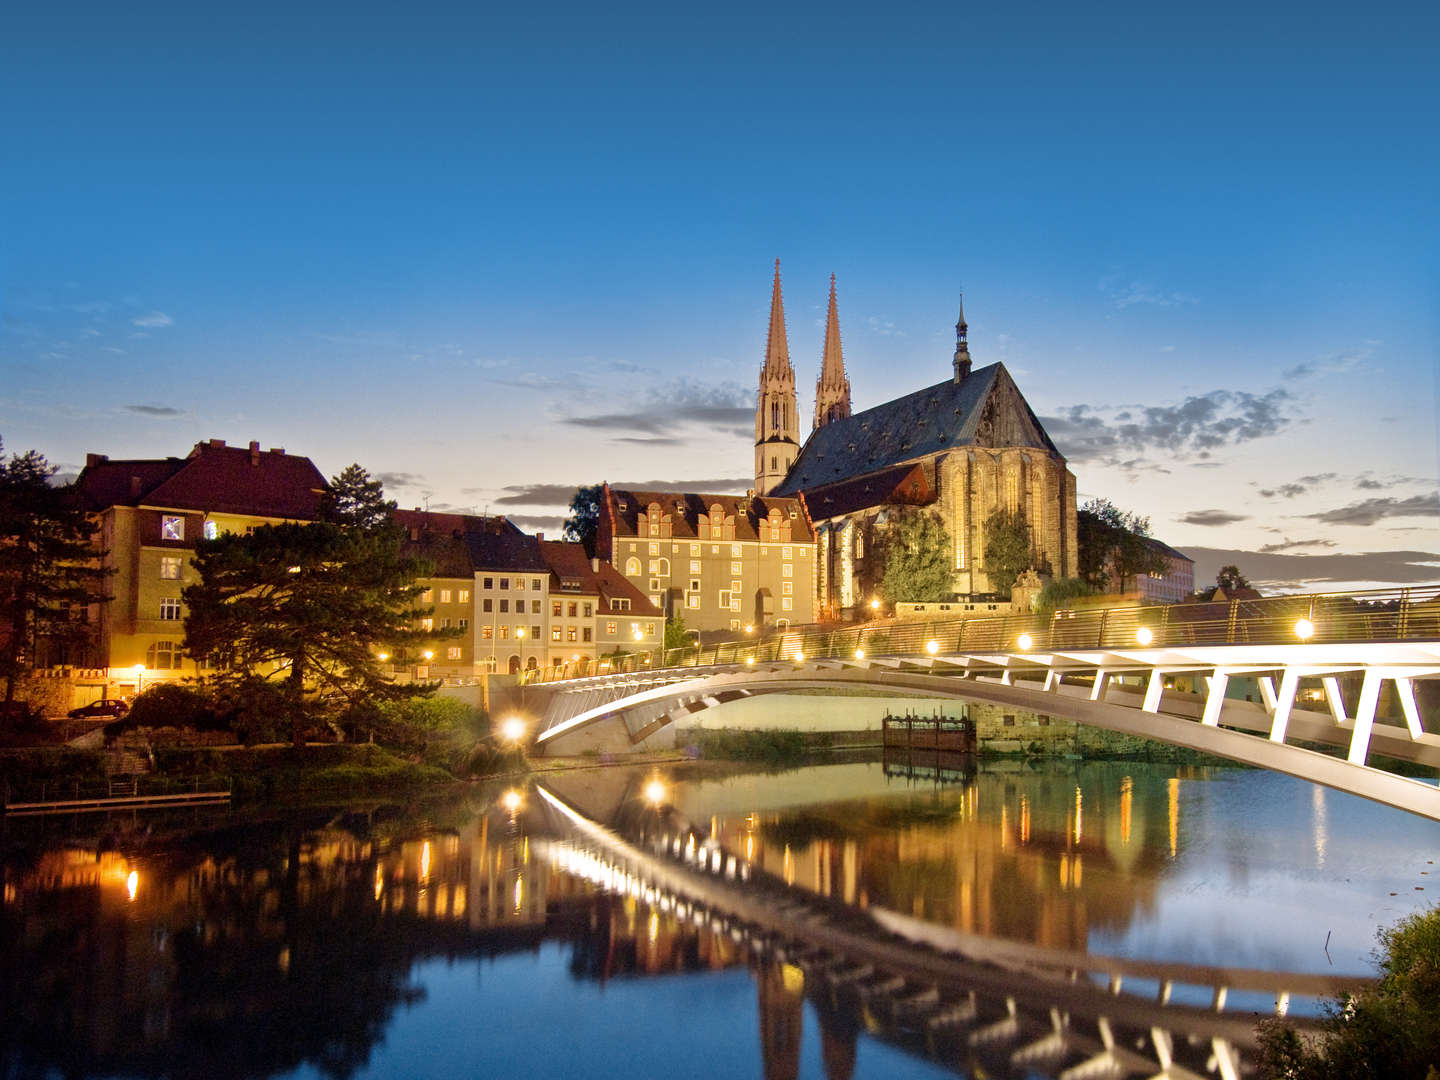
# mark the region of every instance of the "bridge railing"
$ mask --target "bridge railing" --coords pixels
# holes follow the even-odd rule
[[[1036,652],[1134,649],[1194,645],[1440,640],[1440,584],[1398,589],[1292,595],[1228,601],[1065,609],[1046,614],[1016,614],[980,618],[894,619],[835,628],[808,626],[718,643],[573,662],[525,673],[526,682],[537,683],[660,669],[832,658],[945,655],[1023,650]]]

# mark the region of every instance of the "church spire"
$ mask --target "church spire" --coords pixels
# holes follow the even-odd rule
[[[963,291],[960,296],[959,315],[956,326],[957,342],[953,360],[954,372],[954,380],[957,384],[962,381],[971,373],[971,360],[968,350],[967,333],[968,329],[963,310]]]
[[[758,494],[767,494],[783,480],[798,455],[799,449],[795,378],[789,357],[778,258],[775,263],[770,320],[765,360],[759,378],[756,415],[755,489]]]
[[[824,424],[851,416],[850,384],[845,372],[837,310],[835,276],[831,274],[829,300],[821,370],[816,386],[816,401],[813,427],[817,429]]]

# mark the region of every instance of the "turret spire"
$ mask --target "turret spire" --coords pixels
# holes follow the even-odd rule
[[[793,379],[793,371],[790,365],[782,295],[780,271],[780,261],[777,257],[775,261],[770,319],[765,362],[761,378],[789,375]]]
[[[775,263],[770,320],[765,359],[759,379],[756,416],[756,492],[763,495],[774,489],[783,479],[798,455],[798,421],[794,372],[790,362],[784,317],[778,258]]]
[[[824,424],[851,416],[850,383],[845,372],[837,310],[835,276],[832,272],[821,370],[816,386],[816,403],[813,427],[817,429]]]
[[[953,359],[954,371],[954,382],[959,383],[970,374],[971,366],[971,360],[968,350],[967,333],[968,329],[963,310],[963,290],[960,296],[958,321],[956,325],[957,337],[957,344]]]

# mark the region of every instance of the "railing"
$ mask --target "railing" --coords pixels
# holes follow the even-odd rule
[[[6,784],[0,795],[0,812],[14,815],[73,810],[100,810],[183,804],[229,800],[234,793],[231,778],[202,783],[200,779],[185,780],[127,775],[92,781],[40,781],[18,786]]]
[[[681,667],[698,667],[811,659],[1025,651],[1157,648],[1167,646],[1440,640],[1440,584],[1407,588],[1356,592],[1301,594],[1245,600],[1061,610],[1049,615],[1021,614],[984,618],[887,620],[839,628],[803,627],[709,645],[647,651],[597,661],[585,660],[524,673],[524,682],[532,684]]]

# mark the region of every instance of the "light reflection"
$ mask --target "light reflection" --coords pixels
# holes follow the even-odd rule
[[[1133,777],[1125,776],[1121,781],[1120,819],[1121,841],[1123,846],[1128,846],[1131,838],[1132,822],[1133,787]]]
[[[419,872],[422,885],[428,883],[430,877],[431,863],[431,844],[429,840],[425,840],[422,845],[420,857],[420,863]]]
[[[1077,845],[1081,842],[1082,838],[1083,797],[1081,788],[1078,785],[1075,790],[1074,811],[1074,840]]]
[[[1178,849],[1178,828],[1179,806],[1178,798],[1180,783],[1180,778],[1174,777],[1168,780],[1168,816],[1169,850],[1171,859],[1176,857]]]
[[[127,897],[129,902],[134,902],[137,896],[139,879],[137,871],[131,870],[126,878],[126,885]]]
[[[1328,842],[1327,812],[1325,799],[1326,795],[1325,789],[1315,784],[1312,788],[1312,803],[1313,837],[1317,868],[1324,868],[1326,861]]]

